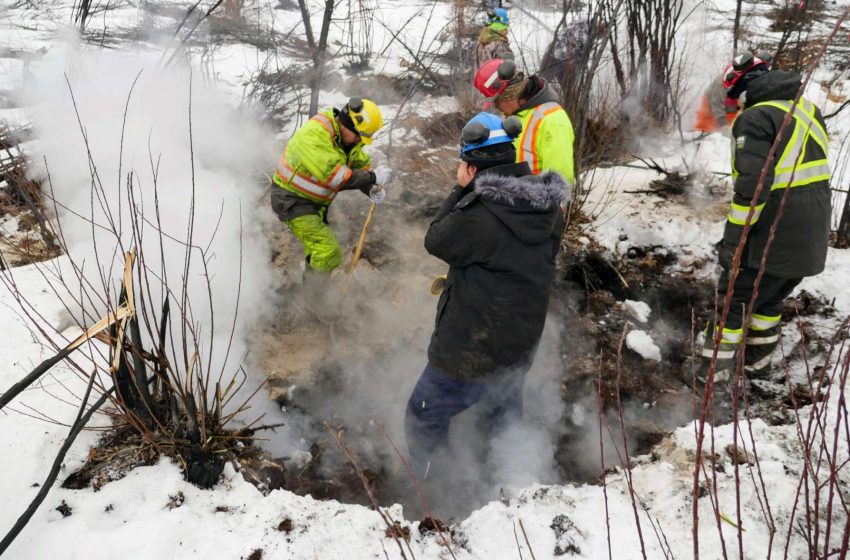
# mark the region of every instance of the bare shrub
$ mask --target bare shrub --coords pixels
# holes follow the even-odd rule
[[[60,251],[53,232],[48,224],[40,184],[27,177],[25,169],[26,161],[19,151],[11,143],[7,143],[4,150],[7,157],[0,166],[0,182],[4,183],[0,191],[0,217],[7,215],[15,217],[18,223],[18,233],[12,236],[0,235],[0,251],[8,263],[14,265],[26,264],[42,261],[58,255]]]
[[[815,56],[823,43],[823,36],[817,45],[813,34],[815,24],[823,17],[825,3],[821,0],[797,1],[791,2],[786,0],[784,5],[777,7],[768,14],[771,21],[771,31],[782,33],[774,54],[774,64],[779,67],[800,72],[811,64]]]
[[[344,20],[344,40],[341,55],[345,60],[348,69],[355,72],[363,71],[370,67],[372,56],[372,47],[374,39],[374,16],[375,6],[368,0],[347,0],[347,14]]]
[[[635,104],[650,121],[657,125],[666,123],[673,116],[675,101],[671,85],[677,82],[676,74],[678,58],[680,54],[677,37],[686,18],[683,0],[606,0],[605,5],[606,18],[610,35],[610,49],[616,77],[623,99],[633,99]],[[622,17],[626,37],[621,36],[620,21]]]

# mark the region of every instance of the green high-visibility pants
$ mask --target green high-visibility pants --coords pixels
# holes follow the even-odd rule
[[[310,265],[316,270],[329,272],[339,266],[342,260],[342,250],[334,233],[324,221],[322,214],[308,214],[285,221],[287,225],[304,246],[304,251]],[[323,208],[321,212],[323,214],[327,210]]]

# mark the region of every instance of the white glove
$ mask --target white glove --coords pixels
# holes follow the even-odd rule
[[[382,165],[377,167],[374,171],[375,177],[375,183],[382,186],[390,182],[392,175],[392,169],[384,165]]]
[[[381,204],[385,198],[386,194],[386,189],[378,185],[373,185],[370,190],[369,196],[372,201],[377,204]]]

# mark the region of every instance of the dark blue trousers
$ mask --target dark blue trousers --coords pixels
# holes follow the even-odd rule
[[[476,382],[453,379],[429,363],[425,368],[416,385],[407,404],[405,426],[408,445],[411,457],[420,472],[435,454],[447,449],[450,424],[453,417],[476,404],[476,424],[482,439],[489,440],[510,422],[521,417],[523,401],[522,394],[525,375],[531,364],[527,363],[497,373],[483,381]]]

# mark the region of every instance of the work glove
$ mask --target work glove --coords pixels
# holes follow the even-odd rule
[[[390,182],[392,175],[392,169],[387,166],[382,165],[377,167],[374,171],[375,177],[375,185],[384,185]]]
[[[369,196],[372,201],[376,204],[381,204],[385,198],[386,194],[386,189],[378,185],[373,185],[369,192]]]

